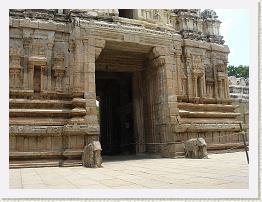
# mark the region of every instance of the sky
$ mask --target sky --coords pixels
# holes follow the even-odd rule
[[[250,44],[250,25],[249,10],[247,9],[214,9],[217,14],[220,21],[222,21],[220,29],[220,33],[223,37],[224,35],[225,45],[229,46],[230,51],[229,56],[229,64],[227,65],[232,65],[236,66],[241,65],[248,65],[249,67]]]

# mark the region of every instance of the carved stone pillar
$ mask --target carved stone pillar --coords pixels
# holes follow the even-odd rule
[[[46,66],[44,65],[40,67],[41,69],[41,87],[40,91],[44,91],[46,88],[45,89],[46,77],[46,71],[45,73],[46,69]]]
[[[98,125],[96,111],[96,93],[95,72],[95,62],[102,50],[105,44],[105,41],[96,39],[90,37],[89,39],[83,40],[84,52],[84,68],[83,72],[84,76],[84,88],[86,103],[86,108],[87,114],[86,119],[89,124],[91,124]]]
[[[181,54],[177,53],[176,54],[176,66],[177,70],[176,74],[177,82],[177,94],[181,95],[183,94],[182,89],[182,85],[181,72],[182,68],[181,63]]]
[[[218,86],[219,98],[222,99],[223,97],[222,85],[222,81],[220,78],[218,81]]]
[[[24,60],[23,65],[24,69],[23,80],[23,88],[25,89],[29,89],[28,72],[29,74],[28,69],[28,62],[29,52],[31,41],[32,40],[28,38],[24,38],[23,40],[24,54]]]
[[[83,41],[84,47],[84,54],[85,52],[84,59],[84,92],[96,93],[95,92],[95,53],[95,48],[94,39],[92,38]]]
[[[173,125],[177,124],[179,113],[177,106],[176,87],[174,82],[175,78],[175,74],[170,77],[170,71],[174,70],[174,66],[176,58],[173,55],[171,56],[169,49],[160,47],[155,47],[149,55],[149,65],[150,69],[154,70],[155,78],[153,75],[150,77],[151,85],[149,83],[149,90],[152,89],[152,100],[153,110],[149,113],[153,115],[152,130],[151,134],[153,136],[151,141],[157,141],[158,138],[162,143],[174,141],[174,136],[171,129]],[[161,151],[163,156],[172,156],[172,152],[170,151],[174,149],[174,145],[156,145],[157,151]]]
[[[74,85],[73,91],[76,92],[80,92],[82,90],[80,80],[81,82],[81,67],[83,63],[82,55],[84,54],[83,49],[83,45],[81,41],[82,40],[76,39],[78,40],[75,40],[75,61],[74,76]]]
[[[197,78],[194,74],[193,76],[192,79],[193,87],[192,85],[193,91],[193,97],[199,97],[199,95],[197,93],[197,89],[198,87],[197,82]]]
[[[55,87],[55,91],[60,92],[64,91],[63,90],[63,80],[64,72],[66,71],[62,70],[56,70],[55,73],[55,75],[54,75],[56,79]]]
[[[202,85],[201,90],[202,88],[202,97],[206,97],[207,92],[205,91],[207,91],[206,88],[206,84],[205,75],[203,75],[201,79]]]
[[[189,97],[193,97],[194,95],[193,84],[192,71],[191,73],[192,69],[191,64],[191,59],[187,56],[186,62],[187,74],[187,85],[188,95]]]
[[[11,89],[15,89],[15,70],[13,69],[9,69],[9,88]]]
[[[225,88],[226,95],[226,98],[229,98],[229,81],[227,77],[225,80],[226,84],[225,86],[226,90]]]
[[[46,77],[47,83],[46,89],[47,91],[51,91],[52,85],[52,66],[51,68],[52,64],[52,56],[53,44],[54,46],[53,42],[49,42],[47,45],[48,48],[47,53],[47,73]]]
[[[64,62],[64,57],[63,53],[57,53],[54,58],[54,64],[53,68],[55,80],[55,89],[56,91],[61,92],[63,91],[63,84],[62,86],[63,78],[65,73]]]
[[[29,63],[28,66],[28,89],[33,90],[34,90],[33,82],[34,68],[34,64],[33,63]]]
[[[217,99],[219,98],[218,85],[218,74],[216,64],[216,60],[214,59],[212,59],[212,63],[214,78],[214,90],[215,98]]]

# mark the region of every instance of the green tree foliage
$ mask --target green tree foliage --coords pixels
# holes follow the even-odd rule
[[[249,66],[245,66],[241,65],[237,66],[229,65],[228,68],[228,76],[232,76],[239,77],[249,78]]]

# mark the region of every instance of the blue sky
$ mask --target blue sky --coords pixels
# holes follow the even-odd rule
[[[248,65],[249,67],[250,44],[250,25],[249,10],[247,9],[214,9],[217,14],[220,21],[222,21],[220,29],[220,33],[223,37],[224,35],[225,44],[229,46],[230,50],[229,59],[229,65],[236,65],[234,66],[243,65]]]

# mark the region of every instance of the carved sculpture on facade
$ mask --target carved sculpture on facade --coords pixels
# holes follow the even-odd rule
[[[63,83],[63,77],[65,73],[64,61],[64,57],[63,53],[57,53],[54,57],[54,63],[53,70],[54,74],[53,74],[55,78],[56,82],[55,80],[55,90],[58,91],[62,91]]]
[[[10,59],[9,76],[10,74],[9,84],[11,89],[16,89],[20,88],[20,82],[21,68],[20,64],[21,50],[18,48],[10,48]]]

